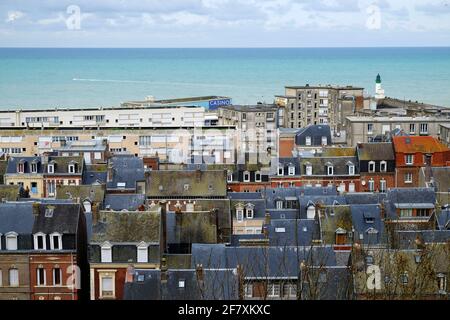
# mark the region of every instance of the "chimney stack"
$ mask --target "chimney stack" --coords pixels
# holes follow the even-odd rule
[[[163,283],[167,283],[168,277],[168,270],[166,258],[162,258],[161,261],[161,268],[160,266],[161,274],[161,282]]]
[[[108,163],[107,172],[107,182],[112,182],[113,178],[114,172],[113,164],[110,162]]]
[[[92,206],[91,210],[92,214],[92,220],[93,224],[97,224],[98,223],[99,215],[99,207],[97,203],[93,203]]]
[[[129,265],[127,269],[127,271],[125,281],[127,283],[132,283],[134,279],[134,276],[135,270],[133,266],[134,265]]]
[[[161,254],[167,253],[167,210],[166,206],[167,202],[165,201],[160,201],[159,203],[160,207],[161,221],[161,245],[160,243],[161,250]]]
[[[271,217],[270,213],[267,212],[265,215],[265,223],[266,225],[270,225],[271,221]]]
[[[199,282],[203,282],[204,280],[204,270],[202,264],[197,264],[196,267],[196,271],[197,279]]]
[[[40,211],[41,211],[40,207],[40,203],[38,202],[34,202],[32,206],[32,211],[34,216],[36,217],[40,215]]]

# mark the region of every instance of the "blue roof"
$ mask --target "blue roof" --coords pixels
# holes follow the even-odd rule
[[[110,158],[109,162],[113,167],[113,177],[111,182],[107,182],[107,189],[122,189],[118,185],[118,183],[125,183],[125,189],[136,189],[136,182],[141,181],[145,181],[145,172],[143,160],[142,158],[139,158],[132,155],[122,155]]]
[[[320,239],[320,230],[318,222],[314,220],[301,219],[291,220],[276,220],[272,219],[270,224],[268,227],[270,246],[279,246],[283,247],[288,246],[311,246],[313,240],[317,240]]]
[[[12,202],[10,203],[0,203],[0,233],[4,235],[9,232],[15,232],[19,234],[32,234],[33,227],[35,218],[34,217],[32,208],[33,202],[26,202],[22,203],[16,202]]]
[[[381,217],[381,209],[379,205],[373,205],[369,204],[367,205],[352,205],[350,206],[352,217],[352,221],[353,227],[356,233],[355,236],[356,241],[366,244],[375,245],[384,242],[384,224]],[[360,237],[362,234],[362,239]]]
[[[106,194],[105,199],[105,207],[109,206],[110,209],[116,211],[124,210],[133,211],[137,211],[140,205],[144,205],[146,198],[144,194]]]

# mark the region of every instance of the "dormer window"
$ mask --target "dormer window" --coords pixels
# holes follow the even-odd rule
[[[37,250],[46,250],[46,236],[44,233],[40,232],[35,234],[34,235],[34,249]]]
[[[278,166],[278,171],[277,169],[278,176],[284,176],[284,169],[282,165],[280,163]]]
[[[348,175],[352,175],[351,176],[355,175],[355,165],[352,163],[350,162],[347,164],[348,168]]]
[[[62,250],[62,235],[58,233],[52,233],[50,236],[50,249],[53,250]]]
[[[370,161],[369,163],[368,170],[370,173],[374,173],[375,171],[375,163],[374,161]]]
[[[283,209],[283,201],[281,200],[277,200],[276,203],[276,208],[279,209]]]
[[[53,174],[55,171],[55,166],[54,162],[50,162],[47,167],[48,171],[49,174]]]
[[[249,219],[253,219],[254,217],[254,205],[252,204],[248,204],[246,207],[246,218]]]
[[[413,165],[414,161],[414,155],[409,154],[411,155],[406,155],[405,158],[405,164],[408,165]]]
[[[312,140],[310,136],[307,136],[305,140],[306,147],[307,146],[311,146],[312,144]]]
[[[34,160],[31,164],[31,173],[37,173],[38,171],[38,163],[35,161]]]
[[[334,167],[331,163],[327,163],[326,168],[328,177],[329,176],[335,175],[334,174]]]
[[[261,172],[257,171],[256,173],[255,171],[255,182],[261,182],[262,180],[262,176]]]
[[[243,173],[243,181],[246,182],[250,182],[250,172],[246,171]]]
[[[77,172],[77,168],[78,164],[75,162],[73,161],[69,163],[68,168],[68,172],[71,173],[75,173]]]
[[[316,210],[315,206],[311,203],[310,203],[307,208],[307,219],[311,220],[314,219],[315,219],[316,214]]]
[[[17,172],[20,173],[24,173],[25,171],[25,163],[27,162],[23,161],[20,161],[17,166]]]
[[[108,242],[106,242],[102,244],[101,249],[101,262],[104,263],[111,263],[112,261],[112,245]]]
[[[312,176],[312,172],[314,171],[312,171],[313,167],[312,169],[312,164],[308,163],[305,165],[306,171],[306,175],[308,176]]]
[[[227,182],[233,182],[233,173],[230,171],[228,171],[227,176]]]
[[[242,222],[244,219],[244,209],[245,208],[240,207],[236,208],[236,219],[238,222]]]
[[[295,176],[295,166],[291,164],[290,164],[288,168],[288,172],[289,176]]]
[[[145,242],[141,242],[137,247],[137,262],[140,263],[148,263],[148,246]]]
[[[381,161],[380,164],[380,172],[387,172],[387,162],[385,161]]]
[[[10,232],[5,234],[6,246],[6,250],[13,251],[18,250],[18,234],[14,232]]]
[[[326,136],[322,136],[322,144],[323,146],[327,146],[328,142],[327,144],[328,140]]]

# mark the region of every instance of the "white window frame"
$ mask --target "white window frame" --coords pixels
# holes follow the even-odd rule
[[[244,208],[236,208],[236,220],[239,222],[243,222],[244,220]]]
[[[33,235],[34,241],[34,250],[47,250],[46,238],[46,234],[42,233],[43,232],[39,232]],[[38,238],[42,236],[43,248],[38,248]]]
[[[311,146],[312,144],[312,140],[311,136],[307,136],[305,139],[305,145],[307,146]]]
[[[413,165],[414,163],[414,155],[410,154],[406,154],[408,155],[405,155],[405,164],[408,165]]]
[[[375,161],[369,161],[368,166],[368,172],[370,173],[374,173],[376,170],[376,165]]]
[[[368,182],[369,193],[370,192],[374,192],[375,190],[375,181],[372,179],[371,178]]]
[[[330,165],[327,165],[327,176],[333,176],[334,174],[334,166]]]
[[[18,250],[18,234],[15,232],[9,232],[5,234],[5,249],[9,251],[14,251]],[[14,240],[13,244],[13,248],[10,247],[8,241],[8,240],[12,240],[10,239]],[[1,245],[0,248],[1,250]],[[1,240],[1,236],[0,238]]]
[[[277,175],[280,176],[284,176],[284,167],[280,165],[278,165],[277,171]]]
[[[421,123],[420,126],[420,134],[424,134],[424,135],[428,134],[429,130],[428,132],[428,123]]]
[[[59,287],[63,285],[62,276],[62,269],[59,267],[55,267],[52,269],[53,285],[54,286],[55,286]],[[59,276],[60,282],[59,284],[55,283],[56,279],[56,271],[59,270]]]
[[[38,170],[38,168],[37,170],[38,166],[37,162],[32,162],[30,166],[30,169],[31,173],[35,173],[36,174]]]
[[[112,245],[108,242],[106,242],[101,245],[101,262],[104,263],[112,263]]]
[[[307,164],[306,167],[306,175],[308,176],[312,176],[313,174],[313,168],[311,164]]]
[[[43,267],[40,267],[36,268],[36,283],[38,287],[45,286],[46,286],[47,282],[46,275],[46,269]],[[39,273],[41,269],[43,272],[43,283],[40,282],[40,280]]]
[[[283,201],[281,200],[277,200],[276,203],[276,208],[279,210],[283,209],[284,205],[283,206]]]
[[[292,165],[288,167],[288,175],[291,176],[295,176],[295,166]]]
[[[262,175],[260,171],[256,171],[258,172],[255,172],[255,182],[262,182]]]
[[[328,140],[326,136],[322,136],[322,140],[321,143],[322,141],[322,146],[327,146],[328,144]]]
[[[348,175],[352,176],[355,175],[355,165],[353,164],[349,164],[348,167]]]
[[[19,277],[20,277],[18,268],[14,267],[8,270],[8,283],[10,287],[19,287],[20,283],[20,281]],[[14,273],[15,277],[13,277],[13,275]],[[12,281],[13,280],[15,281]]]
[[[243,182],[250,182],[251,176],[249,171],[245,171],[243,174]]]
[[[113,272],[107,271],[109,272],[100,272],[99,275],[99,298],[102,299],[115,299],[115,271]],[[110,295],[103,295],[103,279],[109,279],[107,278],[111,279],[112,288],[111,292],[113,293]]]
[[[244,284],[244,294],[246,298],[252,298],[253,296],[253,284],[251,283],[247,283],[249,284]]]
[[[268,297],[273,298],[277,298],[281,296],[281,285],[279,284],[269,284],[267,288],[267,293]],[[277,288],[279,289],[276,289]]]
[[[387,172],[387,162],[385,161],[381,161],[380,164],[380,172]]]
[[[415,123],[411,123],[409,126],[409,133],[411,134],[415,134],[416,132],[416,125]]]
[[[373,134],[373,127],[374,127],[373,123],[368,123],[367,126],[367,132],[369,135]]]
[[[51,234],[50,235],[50,249],[53,250],[63,250],[62,245],[62,235],[60,233],[56,232],[55,232]],[[54,245],[54,237],[57,237],[58,239],[58,248],[55,248]]]
[[[404,183],[408,183],[409,184],[413,183],[413,174],[410,172],[408,172],[404,174]]]
[[[137,263],[148,263],[148,249],[149,245],[144,242],[141,242],[137,247]]]
[[[249,219],[253,219],[254,217],[254,209],[252,208],[246,208],[246,218]]]
[[[227,175],[227,182],[233,182],[233,174],[232,172],[228,172]]]
[[[47,167],[48,171],[49,174],[53,174],[54,172],[54,167],[55,167],[53,163],[49,163]]]

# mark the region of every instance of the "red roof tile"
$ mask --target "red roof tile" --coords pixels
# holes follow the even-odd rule
[[[428,136],[401,136],[397,137],[393,137],[393,141],[395,152],[404,153],[415,153],[419,152],[424,153],[445,152],[450,150],[449,148],[439,142],[436,138]]]

